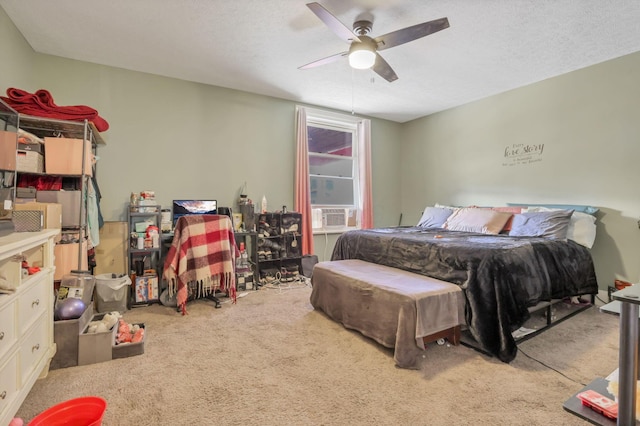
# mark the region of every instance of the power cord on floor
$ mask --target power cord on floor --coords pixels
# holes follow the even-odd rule
[[[586,386],[586,384],[572,378],[555,368],[529,355],[525,352],[519,347],[516,349],[528,358],[538,363],[547,368],[556,372],[569,380],[570,380],[575,383],[579,384],[583,386]]]

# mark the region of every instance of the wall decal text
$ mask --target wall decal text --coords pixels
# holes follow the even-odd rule
[[[505,147],[503,157],[504,159],[502,165],[505,166],[511,166],[535,163],[542,161],[542,155],[544,151],[544,143],[540,144],[512,144]]]

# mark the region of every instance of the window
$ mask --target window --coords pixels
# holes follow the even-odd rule
[[[307,111],[307,126],[310,200],[312,211],[312,229],[317,232],[337,232],[358,227],[358,211],[361,207],[360,203],[358,162],[358,124],[362,119],[346,115],[316,111]]]

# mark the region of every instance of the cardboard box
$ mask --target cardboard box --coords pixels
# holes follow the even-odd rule
[[[73,270],[88,270],[87,243],[86,240],[82,243],[81,260],[81,266],[78,265],[78,256],[80,244],[78,243],[71,243],[63,244],[59,243],[54,246],[54,263],[55,267],[54,278],[55,281],[61,280],[63,276],[68,274]]]
[[[76,227],[80,226],[80,215],[81,191],[67,191],[62,190],[58,191],[36,191],[36,201],[44,203],[56,203],[62,205],[62,227]],[[83,215],[82,225],[86,220],[86,215]]]
[[[44,158],[45,162],[45,172],[48,174],[71,175],[81,175],[83,164],[83,139],[45,137],[45,154]],[[84,155],[84,174],[92,176],[92,148],[91,143],[88,139],[84,145],[85,154]]]
[[[17,171],[26,172],[39,173],[43,173],[44,169],[44,159],[43,155],[37,152],[28,150],[24,150],[18,149],[16,152],[16,167]]]
[[[17,133],[8,131],[0,130],[0,169],[10,171],[16,170],[16,157],[17,137]]]
[[[140,327],[145,329],[142,341],[134,343],[126,343],[116,344],[115,334],[114,336],[112,350],[112,359],[117,359],[124,358],[132,356],[140,355],[144,353],[144,343],[146,339],[147,335],[146,329],[144,323],[139,323]]]
[[[156,300],[159,298],[158,285],[158,277],[155,275],[144,275],[142,276],[137,276],[135,280],[135,299],[134,299],[136,303],[149,301],[150,300]]]
[[[128,274],[127,261],[127,246],[129,239],[127,226],[127,222],[104,222],[103,226],[100,230],[100,243],[96,248],[96,266],[94,269],[94,275],[98,275],[107,273],[124,274]]]
[[[50,203],[30,202],[28,203],[21,203],[14,206],[14,211],[25,210],[39,210],[43,212],[44,218],[43,228],[48,229],[60,229],[62,226],[62,205],[57,203]]]
[[[93,316],[93,306],[90,304],[79,319],[54,321],[54,341],[57,347],[56,352],[51,361],[50,369],[64,368],[78,365],[78,359],[79,337],[81,333],[85,328],[89,321]]]
[[[117,323],[109,330],[105,332],[91,333],[87,332],[90,322],[95,321],[101,321],[105,314],[97,314],[92,317],[91,321],[87,324],[79,336],[78,355],[78,365],[80,366],[112,360],[112,345],[115,340],[117,331]]]

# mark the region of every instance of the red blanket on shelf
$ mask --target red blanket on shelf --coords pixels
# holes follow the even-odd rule
[[[86,119],[94,124],[99,132],[107,131],[109,127],[108,122],[98,115],[98,111],[85,105],[63,106],[56,105],[51,94],[46,90],[42,89],[38,90],[33,94],[23,90],[14,88],[8,88],[6,92],[8,97],[0,96],[0,98],[19,113],[36,116],[63,120],[78,121],[83,121]]]
[[[197,283],[199,295],[207,295],[219,289],[226,292],[235,304],[236,300],[235,275],[235,260],[239,253],[235,243],[232,223],[229,217],[225,215],[187,215],[179,218],[176,224],[173,241],[166,258],[164,266],[163,278],[168,282],[170,296],[177,292],[177,303],[183,314],[186,314],[186,303],[188,296],[188,283]]]

